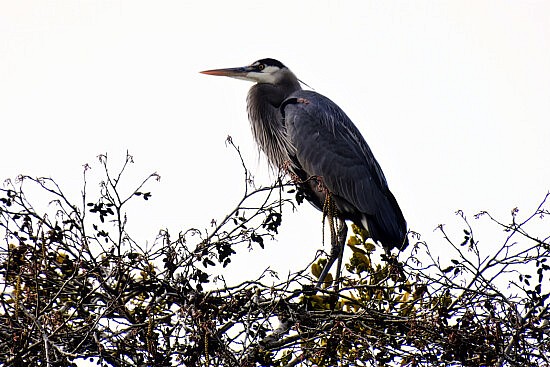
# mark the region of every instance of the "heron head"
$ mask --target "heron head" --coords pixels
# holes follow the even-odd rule
[[[203,74],[219,76],[225,76],[260,83],[275,84],[281,80],[289,70],[284,64],[277,60],[269,58],[265,58],[254,62],[248,66],[201,71]]]

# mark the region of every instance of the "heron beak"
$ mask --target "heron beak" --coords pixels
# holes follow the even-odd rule
[[[225,76],[240,79],[251,80],[248,77],[248,73],[252,71],[252,68],[248,66],[244,67],[228,68],[221,69],[217,69],[202,71],[200,73],[208,75],[221,76]]]

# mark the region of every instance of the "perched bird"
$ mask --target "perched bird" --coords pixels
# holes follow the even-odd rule
[[[256,82],[249,91],[247,99],[248,113],[253,135],[259,147],[266,155],[270,164],[276,168],[286,170],[308,200],[317,208],[332,215],[340,220],[337,239],[333,240],[330,257],[319,279],[318,286],[322,283],[330,268],[337,257],[339,273],[347,232],[346,219],[367,230],[374,241],[379,242],[388,253],[394,248],[402,250],[408,245],[406,221],[395,198],[389,189],[383,173],[371,150],[358,129],[339,106],[326,97],[313,91],[302,90],[300,81],[291,70],[276,59],[266,58],[255,62],[248,66],[202,71],[203,74],[236,78]]]

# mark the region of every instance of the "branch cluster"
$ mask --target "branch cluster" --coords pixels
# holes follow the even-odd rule
[[[253,280],[231,285],[221,274],[234,256],[247,248],[259,251],[276,235],[284,214],[303,198],[280,179],[270,187],[256,187],[235,145],[227,141],[239,154],[244,172],[244,194],[232,211],[205,230],[187,229],[175,235],[164,229],[150,245],[133,239],[127,231],[127,202],[140,199],[145,205],[153,195],[145,189],[160,176],[152,174],[125,195],[120,181],[132,160],[130,154],[118,174],[111,175],[106,155],[99,156],[104,175],[98,197],[89,199],[86,188],[86,165],[81,205],[74,205],[53,180],[22,177],[0,189],[0,224],[4,240],[0,247],[0,363],[4,365],[76,366],[79,360],[88,359],[106,366],[260,366],[348,366],[452,366],[549,366],[549,236],[537,237],[528,227],[535,222],[547,224],[548,212],[547,196],[534,213],[520,221],[516,210],[509,225],[485,213],[478,214],[508,235],[488,256],[483,254],[466,215],[458,213],[464,227],[464,238],[452,238],[439,226],[447,255],[443,260],[432,254],[429,245],[418,240],[406,261],[378,255],[366,232],[354,227],[347,248],[351,255],[339,288],[314,289],[312,285],[326,259],[315,259],[310,266],[281,279],[268,269]],[[30,184],[37,187],[51,198],[47,211],[36,210],[25,196]]]

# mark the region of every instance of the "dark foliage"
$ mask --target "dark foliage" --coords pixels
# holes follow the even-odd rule
[[[507,234],[501,242],[496,234],[489,253],[482,253],[466,214],[457,213],[465,230],[459,239],[447,234],[441,225],[443,260],[431,253],[428,245],[419,240],[399,259],[381,257],[365,232],[354,227],[346,252],[351,255],[337,293],[330,285],[324,290],[313,290],[314,277],[319,275],[324,259],[315,259],[312,264],[281,281],[268,270],[255,279],[238,284],[230,284],[220,275],[233,258],[248,247],[260,252],[279,231],[285,211],[294,209],[295,193],[289,184],[277,183],[270,187],[255,187],[244,165],[245,190],[235,208],[208,230],[188,229],[175,235],[164,229],[152,245],[133,240],[126,230],[127,221],[126,204],[131,200],[141,200],[144,206],[155,197],[148,187],[159,176],[153,173],[126,196],[120,180],[133,158],[128,155],[122,170],[111,177],[106,156],[99,156],[105,177],[98,197],[89,198],[86,189],[86,165],[81,205],[72,204],[53,180],[20,176],[16,183],[6,182],[0,193],[0,223],[4,239],[0,249],[0,363],[7,366],[74,366],[82,358],[106,366],[327,366],[338,365],[361,366],[549,366],[549,235],[535,236],[536,231],[548,230],[548,204],[545,199],[531,215],[520,220],[516,209],[509,223],[501,222],[484,212],[476,215]],[[46,210],[35,209],[25,194],[34,185],[51,198]]]

